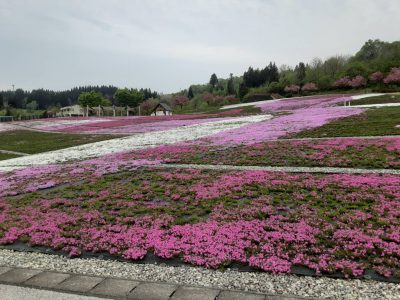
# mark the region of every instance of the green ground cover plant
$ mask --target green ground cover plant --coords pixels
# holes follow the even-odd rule
[[[287,137],[295,138],[316,137],[333,137],[356,136],[373,136],[396,135],[400,135],[400,127],[396,127],[400,124],[400,107],[384,107],[380,108],[372,108],[359,115],[339,119],[331,122],[320,127],[304,131],[288,136]]]
[[[138,150],[132,153],[136,159],[152,159],[169,163],[190,164],[236,165],[273,166],[296,166],[319,167],[341,167],[364,168],[389,168],[396,169],[400,168],[400,137],[391,137],[381,138],[377,137],[372,139],[360,138],[339,138],[315,140],[285,140],[271,141],[253,144],[244,144],[230,147],[216,146],[206,144],[202,145],[184,144],[178,145],[166,145],[153,149]]]
[[[0,149],[3,150],[13,151],[32,154],[55,150],[90,143],[120,137],[115,135],[95,135],[85,134],[49,133],[24,130],[17,130],[13,131],[0,132]]]
[[[5,153],[1,153],[0,151],[0,160],[4,160],[14,158],[19,156],[11,154]]]

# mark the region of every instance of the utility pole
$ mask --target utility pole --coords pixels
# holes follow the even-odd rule
[[[12,86],[12,91],[14,92],[15,85],[13,83]]]

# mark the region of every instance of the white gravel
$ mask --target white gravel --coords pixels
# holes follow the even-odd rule
[[[43,165],[94,158],[113,153],[121,152],[167,144],[171,144],[185,141],[194,140],[223,131],[234,129],[253,123],[264,121],[273,117],[266,114],[260,115],[232,118],[225,120],[179,127],[174,129],[158,132],[151,132],[143,133],[126,137],[92,143],[79,146],[22,157],[0,161],[0,171],[4,172],[35,165]]]
[[[306,173],[332,173],[355,174],[393,174],[400,175],[400,170],[392,169],[372,169],[350,168],[326,167],[291,167],[269,166],[246,166],[224,165],[212,165],[190,164],[161,164],[156,167],[173,168],[191,168],[198,169],[221,170],[256,170],[260,171],[283,172]]]
[[[280,99],[266,100],[258,101],[254,102],[242,103],[236,104],[226,105],[220,108],[220,110],[230,109],[234,108],[238,108],[243,107],[267,103],[270,103],[285,100],[291,100],[294,98],[278,98]],[[304,99],[302,98],[306,99],[312,97],[316,97],[313,95],[311,96],[303,96],[300,98]],[[325,95],[319,95],[322,97]]]
[[[50,119],[38,119],[27,121],[16,121],[11,124],[18,126],[35,129],[42,129],[52,127],[50,128],[55,128],[59,127],[64,128],[70,125],[72,126],[81,125],[85,125],[99,122],[103,122],[112,121],[112,119],[92,117],[89,119],[58,119],[54,118]]]
[[[22,252],[16,252],[8,250],[0,250],[0,265],[6,266],[27,268],[89,275],[122,278],[146,281],[159,281],[171,283],[240,290],[276,294],[295,295],[305,297],[314,297],[326,299],[362,299],[366,300],[387,299],[400,299],[400,284],[386,283],[369,280],[359,280],[353,279],[347,280],[322,277],[312,277],[289,275],[276,275],[260,272],[239,272],[228,268],[225,272],[220,271],[188,266],[175,267],[149,264],[140,264],[94,259],[71,259],[54,255]]]
[[[366,98],[378,96],[381,96],[386,95],[385,93],[366,93],[368,94],[364,94],[356,95],[352,96],[352,99],[355,100]],[[387,94],[388,95],[390,95],[390,93]]]
[[[347,108],[368,108],[377,107],[375,108],[384,107],[391,107],[400,106],[400,103],[396,102],[397,103],[388,103],[374,104],[356,105],[351,105],[351,101],[349,106],[344,106]]]
[[[222,107],[221,110],[236,108],[237,108],[254,105],[259,104],[276,102],[278,101],[285,100],[294,99],[292,98],[279,98],[281,99],[268,100],[253,102],[236,104],[228,105]],[[363,94],[351,96],[352,99],[355,100],[371,97],[386,95],[383,93],[370,93],[368,94]],[[316,96],[303,96],[305,97],[300,97],[303,98],[314,97]],[[325,95],[320,95],[321,97]]]

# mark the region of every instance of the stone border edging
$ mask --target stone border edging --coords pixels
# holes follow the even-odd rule
[[[316,298],[308,298],[293,296],[278,295],[219,289],[220,288],[209,288],[167,283],[122,279],[107,277],[92,276],[33,269],[0,266],[0,284],[12,285],[29,288],[35,288],[60,292],[114,299],[133,299],[148,300],[152,299],[179,300],[189,299],[198,300],[293,300],[310,300]]]

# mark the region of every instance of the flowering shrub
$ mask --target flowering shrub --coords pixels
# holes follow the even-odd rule
[[[298,93],[300,89],[300,86],[293,84],[292,85],[286,86],[285,85],[284,91],[288,93]]]
[[[314,91],[318,90],[317,85],[315,83],[311,82],[307,83],[305,83],[301,89],[303,90],[301,91]]]
[[[346,77],[341,78],[335,81],[333,85],[334,87],[343,88],[350,87],[351,85],[351,80],[350,78],[346,76]]]
[[[379,72],[375,72],[371,74],[370,73],[369,79],[371,82],[378,83],[383,82],[383,80],[385,77],[385,76],[382,72],[378,71]]]
[[[384,80],[384,83],[387,84],[400,84],[400,68],[392,68],[390,72],[386,77]]]
[[[358,88],[366,85],[367,83],[366,79],[362,76],[358,75],[351,79],[350,78],[346,76],[346,77],[341,78],[334,82],[333,86],[340,88],[345,88],[349,87]]]
[[[359,75],[355,77],[349,82],[350,86],[354,88],[358,88],[366,85],[367,83],[366,79],[362,76]]]
[[[175,95],[171,100],[171,104],[173,107],[177,107],[178,106],[182,108],[189,100],[186,96],[182,95]]]

